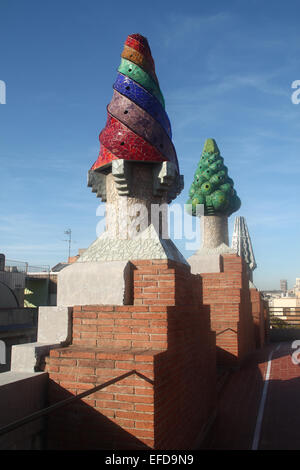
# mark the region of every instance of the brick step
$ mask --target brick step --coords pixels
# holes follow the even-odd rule
[[[54,380],[58,383],[67,379],[67,375],[74,382],[81,381],[95,387],[95,383],[103,382],[102,377],[114,378],[134,369],[139,372],[146,372],[152,375],[154,357],[165,351],[163,350],[145,350],[139,349],[121,350],[117,351],[112,349],[92,348],[84,348],[73,345],[67,347],[56,349],[52,349],[45,362],[46,364],[45,371],[49,373]],[[91,380],[83,380],[83,376]]]
[[[190,328],[195,328],[197,323],[206,324],[209,319],[207,307],[202,306],[198,308],[189,306],[178,308],[171,306],[140,306],[132,305],[130,306],[84,306],[74,307],[73,316],[73,344],[79,346],[85,347],[106,348],[119,350],[122,349],[166,349],[175,336],[178,342],[178,336],[176,332],[185,330],[188,324]]]
[[[50,434],[56,435],[56,446],[57,444],[57,432],[60,428],[64,428],[61,438],[63,448],[68,448],[68,444],[65,440],[67,435],[72,435],[72,445],[81,448],[83,438],[90,444],[98,432],[100,439],[98,444],[102,445],[106,434],[113,433],[122,428],[126,433],[126,440],[133,439],[138,439],[139,445],[153,446],[154,412],[154,364],[155,358],[165,351],[158,350],[142,350],[118,351],[96,348],[84,348],[73,345],[68,347],[52,350],[46,361],[46,370],[49,374],[49,381],[48,396],[50,404],[55,403],[71,396],[79,394],[132,371],[136,372],[129,376],[87,396],[53,414],[50,419]],[[72,415],[77,418],[76,431],[75,435]],[[76,441],[77,432],[83,437],[80,442]],[[110,427],[105,434],[105,426]],[[120,443],[121,449],[124,443]]]
[[[138,364],[139,370],[145,370],[150,368],[143,368],[143,364],[152,363],[155,357],[165,351],[164,350],[156,349],[149,350],[138,349],[122,350],[118,351],[107,348],[94,348],[82,347],[75,345],[50,350],[50,355],[46,359],[46,366],[49,373],[49,366],[68,367],[70,368],[79,367],[93,368],[93,373],[96,373],[94,368],[101,367],[119,370],[119,372],[124,373],[123,370],[127,371],[135,365],[134,369],[136,369]],[[50,372],[58,372],[54,370]]]
[[[123,351],[105,350],[98,348],[83,348],[72,345],[68,347],[52,350],[46,360],[45,371],[49,373],[50,384],[56,384],[54,388],[50,386],[49,393],[51,402],[60,401],[57,393],[58,389],[65,390],[72,394],[77,395],[86,390],[88,390],[132,371],[136,371],[138,374],[133,374],[100,391],[96,392],[84,399],[84,402],[100,407],[105,406],[100,400],[106,400],[129,403],[133,402],[133,395],[141,395],[146,396],[152,394],[147,390],[152,390],[153,386],[154,372],[154,358],[165,352],[162,350],[137,350]],[[146,398],[142,398],[136,403],[148,403],[153,402]],[[114,402],[113,404],[117,408],[119,407]],[[96,404],[95,400],[99,400]]]
[[[159,307],[155,306],[88,306],[74,307],[73,316],[73,343],[82,346],[121,349],[139,348],[142,349],[163,349],[167,347],[167,326],[168,312],[167,307],[163,306]]]

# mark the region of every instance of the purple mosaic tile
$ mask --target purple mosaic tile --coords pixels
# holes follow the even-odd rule
[[[162,126],[148,113],[126,97],[114,90],[113,98],[107,108],[108,112],[135,132],[146,140],[165,156],[167,160],[173,162],[178,166],[177,158],[175,149],[171,141]]]
[[[119,72],[117,78],[113,86],[114,89],[132,101],[133,101],[147,112],[155,119],[158,121],[165,130],[170,138],[172,138],[171,131],[171,127],[169,119],[166,112],[158,100],[144,89],[143,87],[139,85],[128,77],[120,73]]]

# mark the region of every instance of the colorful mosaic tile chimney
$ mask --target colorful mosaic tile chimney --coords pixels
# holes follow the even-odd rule
[[[127,36],[121,56],[121,61],[113,88],[113,96],[107,107],[107,124],[99,134],[100,146],[99,156],[89,171],[88,184],[92,191],[106,203],[106,230],[86,251],[77,262],[113,261],[139,259],[169,259],[185,263],[186,261],[168,236],[168,222],[167,205],[176,198],[183,188],[183,177],[179,172],[178,161],[172,138],[170,121],[165,109],[165,101],[159,86],[154,63],[147,39],[138,33]],[[153,206],[160,207],[160,217],[153,217]]]
[[[196,204],[204,204],[204,216],[221,215],[229,216],[240,208],[241,202],[234,187],[234,182],[228,175],[228,169],[224,164],[224,160],[214,139],[207,139],[205,143],[201,158],[199,162],[195,173],[194,180],[190,188],[189,195],[190,197],[187,203],[191,210],[191,215],[196,216]]]
[[[178,164],[176,152],[171,139],[171,125],[165,109],[165,102],[156,76],[154,62],[147,39],[139,34],[132,34],[127,37],[121,57],[121,62],[116,80],[113,86],[113,97],[107,108],[107,122],[99,137],[100,143],[100,150],[98,158],[92,166],[92,170],[101,170],[116,159],[123,159],[127,161],[150,162],[172,162],[178,171]]]
[[[204,148],[194,176],[194,180],[190,188],[187,204],[187,210],[193,216],[200,216],[201,230],[202,239],[200,249],[188,259],[190,265],[193,273],[221,272],[223,271],[221,254],[236,252],[229,247],[228,222],[228,217],[240,208],[241,202],[234,187],[234,182],[228,175],[228,169],[225,165],[219,149],[215,140],[211,138],[205,141]],[[200,212],[201,205],[204,210],[202,215]]]
[[[126,39],[116,80],[113,86],[113,97],[107,108],[107,120],[105,128],[100,132],[100,150],[98,158],[88,173],[88,185],[105,204],[105,229],[74,263],[60,273],[58,288],[58,301],[60,305],[127,304],[130,300],[131,285],[130,262],[134,260],[169,260],[187,264],[185,259],[168,235],[168,205],[183,189],[183,177],[179,174],[179,170],[176,152],[171,139],[171,126],[166,112],[164,99],[159,86],[152,57],[147,39],[138,34],[132,34]]]
[[[112,100],[108,107],[107,125],[100,134],[100,155],[89,173],[89,187],[107,203],[106,230],[75,262],[61,270],[58,276],[57,306],[39,308],[37,342],[14,346],[12,356],[12,375],[2,389],[2,396],[8,396],[13,382],[14,412],[20,420],[34,401],[33,416],[47,404],[51,411],[45,419],[27,425],[22,438],[18,428],[9,433],[9,448],[24,449],[37,449],[38,440],[49,450],[169,450],[182,451],[204,449],[209,434],[219,423],[219,401],[227,375],[217,373],[216,362],[220,367],[218,372],[240,365],[245,358],[265,341],[266,312],[259,291],[249,287],[246,260],[228,247],[229,253],[219,250],[220,242],[228,240],[227,228],[228,208],[220,194],[207,200],[209,208],[219,212],[203,216],[207,223],[205,250],[199,254],[201,271],[193,271],[171,240],[163,237],[155,225],[147,220],[142,230],[142,209],[149,212],[150,205],[173,200],[182,188],[176,155],[171,139],[171,130],[147,40],[139,35],[131,35],[126,40]],[[204,157],[200,166],[212,186],[202,188],[208,193],[212,187],[226,194],[235,195],[215,142],[209,139],[206,144]],[[16,417],[7,421],[5,400],[0,398],[0,426],[14,426]],[[218,264],[216,271],[205,271],[202,266],[213,268],[214,256]],[[125,214],[123,203],[126,199],[130,210],[129,216]],[[118,209],[120,217],[113,219],[113,209]],[[167,203],[161,218],[167,219]],[[129,224],[131,228],[124,237],[124,227]],[[230,213],[239,205],[230,204]],[[29,400],[25,400],[21,390],[28,394]],[[20,371],[22,378],[15,380]]]

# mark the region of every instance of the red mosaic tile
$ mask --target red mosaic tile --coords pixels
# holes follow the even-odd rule
[[[105,127],[101,132],[99,137],[100,143],[114,155],[120,159],[139,161],[158,162],[166,161],[166,158],[154,147],[123,124],[108,113],[108,119]]]
[[[107,149],[101,144],[100,145],[100,151],[98,157],[98,158],[91,168],[93,170],[94,170],[112,162],[112,160],[116,160],[118,158],[114,155]]]
[[[126,45],[130,47],[143,54],[151,64],[154,70],[155,70],[155,66],[154,61],[152,57],[149,45],[147,39],[142,36],[138,34],[133,34],[128,36],[125,42]]]

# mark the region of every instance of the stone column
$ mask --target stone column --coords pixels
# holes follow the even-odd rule
[[[168,233],[168,222],[167,203],[166,196],[162,195],[155,195],[153,191],[153,170],[152,165],[140,163],[132,163],[130,175],[130,191],[128,196],[119,192],[119,184],[112,172],[106,176],[106,202],[107,206],[106,215],[106,229],[107,235],[111,238],[125,240],[131,240],[135,238],[148,228],[150,224],[153,224],[159,235]],[[155,209],[160,209],[160,215],[155,216]]]
[[[222,256],[220,255],[227,253],[234,253],[233,249],[229,247],[228,224],[228,217],[225,215],[205,215],[200,217],[202,240],[200,248],[197,252],[188,259],[193,274],[208,273],[217,273],[223,270]]]
[[[221,272],[223,269],[223,260],[222,255],[226,253],[235,253],[229,246],[228,225],[228,217],[240,208],[241,202],[234,187],[234,183],[228,174],[228,169],[224,164],[224,159],[221,155],[215,140],[210,138],[206,140],[201,157],[195,172],[194,179],[190,187],[188,205],[191,215],[198,217],[197,208],[197,204],[202,204],[204,209],[200,224],[201,222],[202,243],[200,248],[193,256],[188,259],[193,273],[197,274],[202,273]]]
[[[228,226],[228,217],[221,215],[215,215],[213,216],[203,216],[200,218],[202,238],[202,243],[201,248],[204,249],[216,248],[222,244],[229,245]]]
[[[229,244],[228,225],[228,217],[224,215],[210,215],[208,216],[201,216],[200,218],[202,241],[200,248],[197,252],[188,259],[188,261],[191,266],[191,272],[195,274],[215,272],[221,272],[223,269],[222,256],[220,255],[227,253],[235,253],[228,245]]]

